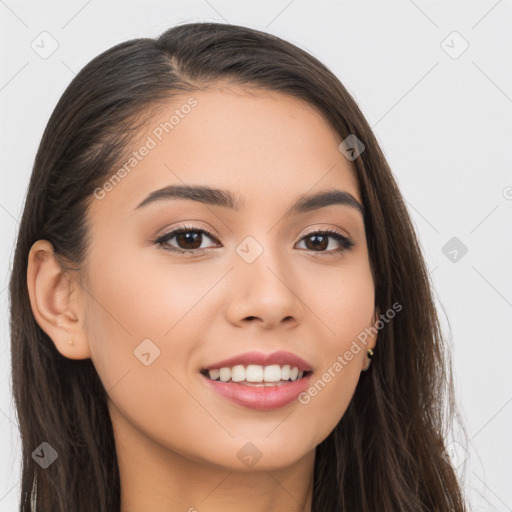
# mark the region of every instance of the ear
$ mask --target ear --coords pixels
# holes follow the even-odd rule
[[[365,371],[369,369],[371,361],[368,357],[367,353],[369,349],[375,350],[378,334],[375,330],[377,329],[375,326],[378,321],[380,317],[380,313],[378,307],[376,307],[373,314],[371,324],[370,331],[370,335],[368,336],[364,350],[364,355],[361,370]]]
[[[52,244],[46,240],[39,240],[33,244],[29,253],[27,275],[27,283],[31,306],[35,319],[43,331],[51,338],[57,349],[64,356],[71,359],[85,359],[91,356],[83,322],[84,317],[83,300],[83,291],[76,279],[72,278],[69,273],[65,273],[56,259]]]

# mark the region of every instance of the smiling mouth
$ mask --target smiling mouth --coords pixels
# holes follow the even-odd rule
[[[313,372],[300,370],[296,366],[284,365],[271,365],[267,366],[257,365],[236,365],[232,367],[226,367],[214,369],[204,369],[199,372],[209,379],[217,382],[239,384],[246,386],[263,387],[278,386],[297,381],[310,375]]]

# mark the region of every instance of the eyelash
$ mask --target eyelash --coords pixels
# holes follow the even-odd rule
[[[218,241],[212,233],[207,230],[202,228],[200,229],[193,226],[182,226],[157,238],[153,243],[168,251],[181,254],[201,254],[208,251],[210,248],[184,250],[165,244],[170,240],[179,234],[193,232],[205,234],[212,239]],[[355,243],[352,240],[333,229],[327,227],[327,229],[310,232],[299,241],[301,241],[308,237],[315,235],[329,235],[337,241],[342,246],[338,249],[327,251],[310,251],[314,253],[332,255],[351,250]]]

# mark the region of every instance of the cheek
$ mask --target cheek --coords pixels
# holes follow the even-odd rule
[[[116,338],[122,338],[131,347],[146,338],[157,340],[169,339],[188,320],[188,316],[218,279],[218,275],[205,265],[181,264],[171,264],[163,257],[144,260],[144,255],[132,258],[128,255],[110,262],[107,255],[92,265],[95,270],[92,274],[91,284],[92,306],[97,315],[95,322],[104,326],[110,333],[117,332]],[[154,249],[148,248],[147,253]],[[136,252],[131,247],[130,252]]]
[[[92,359],[107,390],[128,372],[145,368],[148,361],[161,366],[167,352],[166,345],[171,336],[163,336],[172,329],[186,313],[188,301],[177,290],[182,290],[182,283],[178,282],[179,273],[166,271],[154,265],[147,265],[129,255],[134,252],[133,248],[124,250],[118,245],[104,242],[102,254],[98,251],[91,257],[88,302],[86,320],[88,341],[91,345]],[[175,347],[175,353],[179,351],[179,347]],[[113,247],[118,247],[114,254]]]
[[[314,377],[309,386],[298,398],[299,405],[297,405],[298,411],[296,417],[301,419],[301,434],[304,438],[312,441],[313,446],[318,445],[329,435],[339,422],[350,404],[360,376],[360,366],[353,361],[345,365],[335,361]]]
[[[361,259],[359,263],[336,268],[316,269],[314,273],[314,279],[307,279],[302,282],[303,290],[302,294],[306,297],[305,301],[314,313],[320,323],[322,332],[322,352],[332,357],[334,352],[346,350],[352,341],[366,328],[370,326],[374,309],[374,284],[369,266],[365,260]]]
[[[211,271],[208,277],[189,271],[180,271],[179,267],[160,264],[144,265],[132,263],[127,257],[110,263],[106,257],[90,266],[95,270],[91,275],[91,294],[87,309],[87,335],[91,345],[92,361],[110,399],[109,407],[115,412],[116,422],[131,426],[164,444],[175,447],[181,443],[192,452],[190,445],[197,444],[197,439],[205,438],[204,424],[208,419],[203,408],[192,398],[189,389],[188,362],[194,349],[194,329],[200,329],[197,314],[201,315],[202,298],[213,285]]]
[[[315,288],[307,294],[307,303],[318,318],[322,335],[317,337],[321,342],[317,352],[321,363],[307,390],[298,397],[306,420],[302,425],[305,433],[320,442],[330,433],[344,414],[351,400],[360,377],[367,344],[372,341],[369,329],[374,311],[374,284],[370,269],[364,262],[360,265],[349,266],[315,273]]]

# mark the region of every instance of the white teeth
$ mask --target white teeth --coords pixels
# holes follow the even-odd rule
[[[220,380],[223,382],[227,382],[231,377],[231,369],[227,367],[222,367],[224,368],[220,368],[219,372]]]
[[[248,365],[246,369],[246,377],[245,377],[248,382],[261,382],[264,380],[263,377],[263,367],[260,365]]]
[[[231,378],[233,382],[238,382],[242,381],[246,379],[246,371],[243,365],[235,365],[231,370]]]
[[[281,380],[281,367],[278,365],[269,365],[271,366],[266,366],[264,369],[263,380],[266,382],[276,382]]]
[[[259,383],[265,382],[270,383],[275,383],[281,381],[294,381],[303,377],[304,371],[286,364],[282,366],[276,364],[266,366],[250,364],[245,367],[242,365],[236,365],[232,367],[225,367],[218,369],[214,369],[208,370],[209,379],[216,380],[220,379],[221,382],[227,382],[231,380],[232,382]]]

